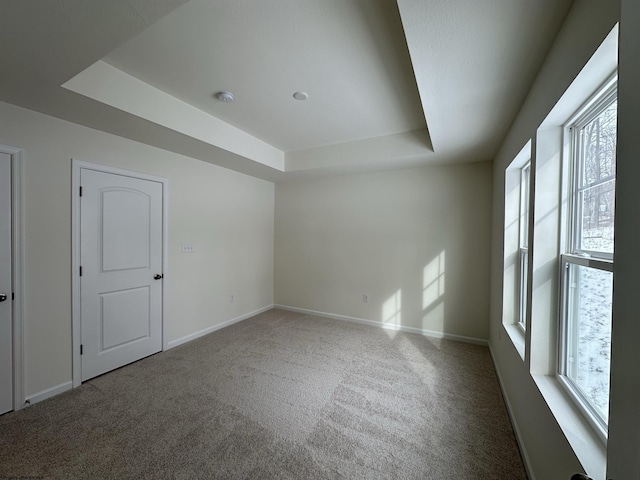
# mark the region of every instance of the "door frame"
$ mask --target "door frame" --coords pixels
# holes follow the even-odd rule
[[[23,266],[24,262],[24,238],[23,182],[23,150],[11,146],[0,144],[0,152],[11,156],[11,192],[12,198],[11,211],[12,233],[12,292],[13,296],[12,305],[12,328],[13,336],[12,340],[13,356],[13,410],[15,411],[25,407],[24,380],[23,340],[24,282]]]
[[[82,370],[80,350],[81,340],[81,315],[80,278],[79,274],[80,260],[80,198],[79,194],[81,169],[88,169],[100,172],[124,176],[162,183],[162,270],[164,277],[162,284],[162,303],[161,307],[162,319],[161,323],[162,351],[168,348],[167,326],[168,322],[167,296],[168,286],[168,210],[169,181],[167,178],[109,166],[73,159],[71,159],[72,165],[71,197],[72,209],[72,256],[71,267],[72,289],[72,366],[73,388],[80,386],[82,382],[81,377]]]

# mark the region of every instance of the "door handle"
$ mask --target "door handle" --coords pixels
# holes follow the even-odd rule
[[[159,280],[163,278],[163,275],[161,274],[155,274],[153,278],[156,280]]]
[[[7,300],[7,294],[1,293],[0,294],[0,302],[3,302]]]

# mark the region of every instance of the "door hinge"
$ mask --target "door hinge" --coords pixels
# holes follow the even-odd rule
[[[81,343],[80,348],[80,355],[83,355],[83,346]]]
[[[79,275],[82,276],[83,274],[83,268],[81,265],[79,268]]]
[[[13,292],[12,291],[12,295],[11,299],[14,300],[15,300],[15,293]]]
[[[79,188],[79,196],[82,197],[83,195],[83,188],[81,185]]]

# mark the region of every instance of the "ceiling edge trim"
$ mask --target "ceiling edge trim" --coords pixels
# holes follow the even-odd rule
[[[285,168],[285,156],[284,152],[236,127],[229,124],[140,80],[100,60],[83,71],[62,85],[66,89],[121,110],[144,119],[277,170],[283,172]]]

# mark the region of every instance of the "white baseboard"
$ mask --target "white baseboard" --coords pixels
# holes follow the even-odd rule
[[[26,397],[25,405],[32,405],[65,392],[72,389],[72,381],[69,381],[47,389],[32,395]]]
[[[434,338],[445,339],[484,346],[488,346],[488,341],[482,339],[428,330],[376,321],[330,313],[276,304],[272,307],[289,311],[306,314],[321,316],[337,320],[345,321],[373,326],[386,329],[412,333]]]
[[[169,342],[167,346],[167,350],[186,343],[269,310],[275,308],[306,314],[321,316],[328,318],[373,326],[393,330],[419,334],[430,337],[446,339],[485,346],[489,345],[486,340],[409,327],[341,315],[282,305],[269,305],[199,331]],[[26,397],[25,405],[32,405],[72,389],[73,382],[69,381]],[[512,421],[524,457],[526,457],[526,452],[522,448],[517,427],[512,416]],[[511,412],[508,400],[505,394],[505,400],[511,417]],[[496,367],[499,380],[500,375]],[[531,480],[535,480],[532,475]],[[502,383],[500,379],[501,388]]]
[[[521,455],[523,459],[526,472],[530,480],[537,480],[531,467],[531,463],[527,451],[523,442],[521,433],[514,415],[509,398],[504,387],[503,381],[492,349],[491,344],[489,344],[489,350],[492,361],[507,409],[508,414],[515,433],[516,439]]]
[[[253,311],[223,322],[193,333],[175,340],[168,341],[166,350],[170,349],[191,341],[218,330],[239,322],[246,319],[269,310],[273,308],[273,305],[269,305]]]
[[[273,305],[269,305],[256,310],[229,320],[220,324],[215,325],[194,333],[168,343],[168,349],[175,347],[210,333],[246,319],[269,310],[273,308]],[[47,389],[32,395],[26,397],[24,406],[29,406],[60,394],[72,389],[73,381],[69,381]]]

